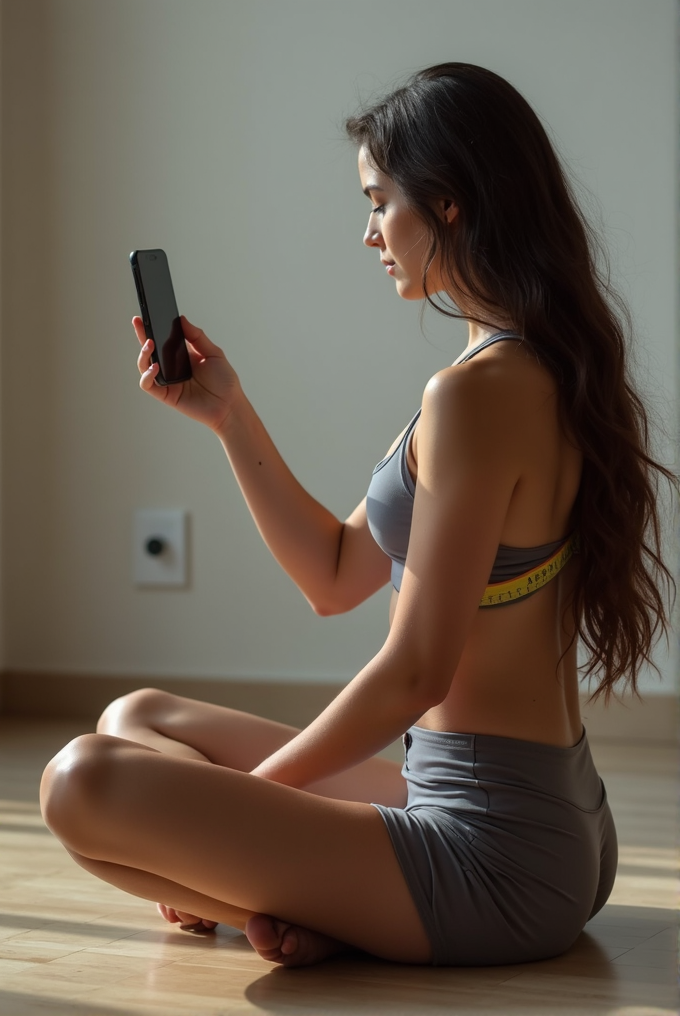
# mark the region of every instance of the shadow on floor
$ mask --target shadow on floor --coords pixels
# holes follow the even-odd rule
[[[393,964],[366,957],[338,958],[311,968],[292,970],[277,968],[251,984],[245,993],[249,1002],[268,1013],[282,1014],[323,1012],[328,1013],[351,1013],[355,1016],[376,1016],[380,1013],[398,1013],[403,1016],[449,1011],[452,1006],[464,1005],[466,1010],[502,1012],[505,1016],[515,1011],[523,1015],[567,1012],[574,1007],[563,987],[557,992],[546,983],[544,990],[517,990],[517,1010],[507,999],[511,982],[522,975],[543,973],[555,976],[558,964],[564,967],[564,976],[573,975],[576,968],[598,982],[598,994],[607,996],[606,982],[616,983],[620,973],[614,966],[606,949],[590,934],[583,932],[573,947],[560,958],[535,963],[485,968],[430,968]]]
[[[42,995],[38,996],[8,991],[0,990],[0,1012],[9,1016],[130,1016],[130,1010],[94,1004],[88,1001],[63,1000]]]

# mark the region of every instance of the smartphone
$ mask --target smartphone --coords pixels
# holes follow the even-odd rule
[[[129,255],[146,336],[154,341],[154,348],[150,361],[159,363],[160,368],[155,380],[161,385],[168,385],[188,380],[192,375],[190,362],[176,302],[166,254],[162,249],[136,250]]]

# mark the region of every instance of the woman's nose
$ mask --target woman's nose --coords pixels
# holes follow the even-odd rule
[[[382,248],[383,244],[381,233],[375,226],[371,216],[366,231],[363,238],[363,242],[366,246]]]

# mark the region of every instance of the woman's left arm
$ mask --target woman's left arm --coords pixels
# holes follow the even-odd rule
[[[426,387],[418,430],[418,471],[411,532],[403,581],[390,633],[380,651],[309,726],[254,770],[255,775],[300,788],[357,764],[384,748],[447,695],[491,571],[510,499],[521,472],[522,422],[516,420],[506,378],[492,359],[442,371]]]

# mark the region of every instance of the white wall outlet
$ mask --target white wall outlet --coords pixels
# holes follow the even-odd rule
[[[182,587],[187,585],[188,570],[187,549],[187,512],[180,510],[139,509],[135,512],[134,519],[133,568],[134,583],[139,586],[163,586]]]

